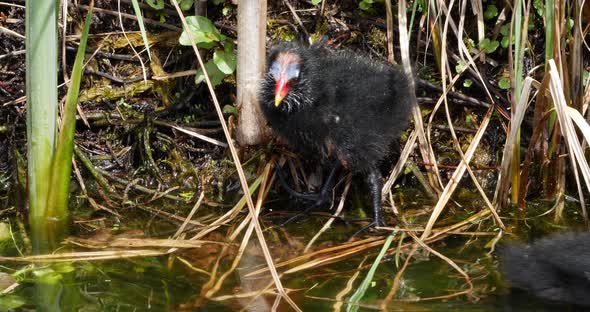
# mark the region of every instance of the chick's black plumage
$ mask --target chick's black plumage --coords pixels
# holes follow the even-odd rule
[[[540,298],[579,305],[590,306],[590,233],[573,234],[567,233],[539,240],[530,245],[524,246],[506,246],[500,250],[500,258],[502,271],[505,278],[513,287],[527,291]]]
[[[410,91],[407,78],[403,72],[392,67],[352,53],[348,51],[335,51],[321,45],[308,47],[286,44],[275,47],[270,53],[267,65],[267,72],[262,83],[260,94],[261,107],[269,125],[280,138],[300,151],[317,155],[325,159],[335,158],[345,167],[366,177],[371,192],[374,212],[374,223],[381,225],[381,196],[382,176],[378,166],[391,152],[391,148],[397,140],[402,130],[406,127],[411,108]]]

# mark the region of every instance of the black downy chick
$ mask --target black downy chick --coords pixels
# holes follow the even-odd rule
[[[590,306],[590,233],[573,234],[569,233],[542,239],[526,246],[506,246],[500,250],[500,259],[503,276],[513,287],[527,291],[540,298],[585,306]]]
[[[407,77],[403,72],[392,67],[346,51],[333,51],[322,45],[315,45],[304,47],[284,43],[271,50],[267,65],[267,71],[263,80],[259,97],[262,109],[269,125],[280,138],[300,151],[318,156],[323,159],[333,159],[336,163],[366,178],[370,191],[373,207],[373,225],[382,226],[381,199],[382,175],[379,169],[380,163],[391,154],[391,147],[398,139],[401,131],[407,127],[408,119],[411,109],[411,95]],[[333,178],[336,168],[329,174]]]

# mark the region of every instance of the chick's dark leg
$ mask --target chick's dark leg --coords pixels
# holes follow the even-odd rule
[[[336,158],[333,163],[327,178],[318,195],[318,197],[314,205],[317,207],[331,201],[331,193],[333,188],[335,184],[336,176],[338,171],[342,166],[341,162]]]
[[[280,167],[277,167],[277,173],[279,177],[279,180],[282,185],[292,196],[302,198],[306,200],[315,200],[315,203],[311,206],[307,207],[304,211],[290,218],[279,226],[284,226],[292,222],[302,216],[308,214],[311,209],[316,208],[321,206],[327,202],[331,201],[331,192],[333,187],[334,187],[336,175],[338,171],[342,166],[340,161],[336,160],[330,170],[330,172],[326,180],[319,193],[304,193],[298,192],[289,187],[282,172]]]
[[[382,215],[381,196],[382,186],[382,176],[380,172],[377,168],[372,168],[369,172],[367,176],[367,182],[370,192],[373,209],[373,221],[371,225],[376,226],[384,226]]]
[[[335,160],[331,168],[327,178],[325,182],[318,193],[305,193],[296,191],[291,188],[288,184],[285,177],[281,167],[277,165],[277,173],[279,182],[284,189],[292,196],[298,198],[311,201],[315,201],[313,206],[317,207],[321,206],[327,202],[331,201],[331,191],[334,186],[338,170],[342,167],[340,161]]]
[[[306,200],[314,201],[317,200],[317,194],[305,193],[299,192],[291,188],[288,184],[285,177],[281,167],[279,164],[276,168],[277,176],[278,176],[278,180],[281,185],[290,195],[294,197],[299,198]]]

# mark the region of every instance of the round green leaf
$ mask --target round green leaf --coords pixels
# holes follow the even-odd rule
[[[214,52],[213,58],[213,62],[216,64],[220,71],[227,75],[232,74],[236,67],[237,61],[235,53],[227,53],[221,50],[218,50]]]
[[[510,80],[508,78],[504,77],[499,80],[498,84],[501,89],[506,90],[510,89]]]
[[[236,116],[238,115],[238,111],[236,107],[232,105],[225,105],[223,108],[223,113],[225,114],[236,115]]]
[[[495,18],[498,14],[498,10],[496,6],[493,4],[489,5],[488,5],[485,12],[484,13],[484,18],[487,19],[491,19]]]
[[[499,44],[500,43],[496,40],[491,40],[487,38],[484,38],[480,43],[479,45],[480,49],[484,49],[488,54],[491,53],[492,53],[498,48]]]
[[[362,10],[367,10],[371,9],[372,5],[372,1],[364,0],[359,3],[359,8]]]
[[[180,6],[182,11],[186,11],[190,9],[193,5],[194,4],[194,0],[181,0],[179,3]]]
[[[194,39],[197,44],[202,43],[206,43],[217,42],[226,39],[208,18],[201,16],[190,16],[186,18],[188,26],[189,31],[191,31]],[[180,44],[185,45],[190,45],[190,41],[187,33],[185,28],[179,39]]]
[[[226,75],[224,73],[220,71],[216,64],[212,61],[214,60],[209,60],[205,65],[205,67],[211,81],[211,83],[214,87],[220,84],[223,79]],[[202,69],[199,68],[195,77],[195,84],[199,84],[205,81],[205,77],[203,73]]]
[[[157,10],[160,10],[164,8],[165,4],[164,0],[146,0],[147,4],[153,8]]]

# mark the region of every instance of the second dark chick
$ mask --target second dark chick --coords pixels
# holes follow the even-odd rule
[[[408,119],[411,109],[411,95],[407,77],[402,71],[387,65],[347,51],[335,51],[321,45],[306,47],[289,44],[283,44],[272,49],[267,62],[267,71],[263,80],[259,97],[262,110],[271,129],[284,141],[308,155],[316,155],[322,159],[335,159],[340,164],[354,173],[364,176],[369,187],[373,206],[373,225],[383,226],[381,202],[382,175],[379,168],[382,161],[391,154],[391,148],[397,141],[401,131],[407,127]]]

